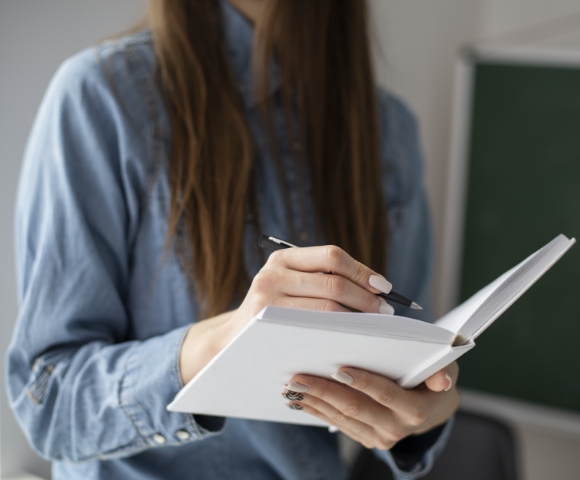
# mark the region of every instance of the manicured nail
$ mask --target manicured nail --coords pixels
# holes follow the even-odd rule
[[[289,382],[289,383],[285,385],[285,388],[292,391],[305,393],[309,391],[309,387],[305,385],[295,382]]]
[[[303,408],[303,406],[298,404],[286,403],[286,406],[291,409],[294,410],[302,410]]]
[[[382,314],[393,315],[394,313],[394,308],[389,304],[382,298],[379,297],[380,304],[379,307],[379,313]]]
[[[289,400],[299,401],[303,401],[304,397],[302,393],[295,392],[291,390],[286,391],[288,392],[282,394],[283,397]]]
[[[448,391],[452,388],[453,384],[453,382],[449,374],[447,373],[446,372],[445,376],[448,381],[448,385],[444,390],[444,391]]]
[[[354,378],[350,375],[340,370],[331,375],[331,377],[340,382],[346,384],[351,384],[354,380]]]
[[[371,286],[376,289],[384,293],[390,293],[392,289],[392,284],[385,279],[384,277],[376,275],[371,275],[368,281]]]

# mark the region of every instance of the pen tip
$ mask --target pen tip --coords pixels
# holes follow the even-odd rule
[[[423,310],[423,308],[419,305],[417,303],[413,302],[411,305],[411,308],[414,309],[419,310]]]

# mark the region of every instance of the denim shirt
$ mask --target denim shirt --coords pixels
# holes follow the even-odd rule
[[[19,317],[8,354],[8,383],[11,405],[34,450],[53,461],[53,479],[233,479],[336,480],[347,478],[347,469],[340,459],[336,435],[322,428],[167,412],[166,407],[181,387],[178,356],[187,328],[198,319],[198,307],[176,254],[164,255],[170,193],[166,169],[170,142],[169,121],[153,76],[155,60],[150,32],[144,31],[78,54],[64,63],[49,87],[33,127],[22,168],[16,211],[16,253],[20,307]],[[423,170],[416,121],[401,101],[379,90],[382,180],[390,225],[390,256],[385,275],[397,288],[425,307],[423,319],[429,319],[431,255],[429,219],[422,182]],[[314,228],[309,179],[295,172],[281,109],[275,115],[275,129],[281,141],[284,172],[289,181],[291,202],[306,201],[306,222],[297,216],[288,217],[273,161],[253,98],[250,60],[253,27],[227,2],[222,3],[225,41],[255,144],[259,210],[264,232],[306,245],[313,241]],[[432,443],[419,452],[418,462],[405,470],[398,468],[394,452],[376,451],[377,455],[389,464],[398,479],[417,478],[429,468],[448,437],[449,423]],[[263,266],[250,220],[246,228],[245,260],[251,277]],[[242,401],[251,401],[251,392],[233,392]],[[301,238],[289,238],[291,222]],[[395,305],[398,314],[413,315],[409,310]]]

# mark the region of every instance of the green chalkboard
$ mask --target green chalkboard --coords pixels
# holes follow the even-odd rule
[[[580,68],[514,65],[476,62],[472,109],[467,200],[461,280],[461,301],[465,299],[560,233],[580,239]],[[576,245],[514,305],[476,341],[478,347],[461,359],[460,385],[555,407],[580,411],[580,246]]]

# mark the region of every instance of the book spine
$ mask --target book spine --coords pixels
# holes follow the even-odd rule
[[[432,357],[397,380],[397,384],[403,388],[410,389],[415,387],[420,384],[432,375],[452,362],[474,347],[475,343],[471,342],[464,345],[453,347],[450,345],[444,348],[439,354]]]

